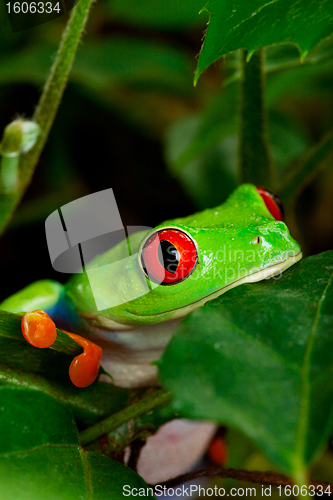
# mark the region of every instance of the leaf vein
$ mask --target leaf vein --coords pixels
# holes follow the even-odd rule
[[[247,18],[242,19],[242,21],[237,25],[235,25],[229,33],[231,33],[231,31],[235,31],[236,30],[243,24],[248,21],[253,17],[259,13],[265,8],[271,5],[280,1],[281,0],[270,0],[272,1],[268,2],[260,7],[255,11],[250,14]]]
[[[90,474],[90,470],[86,450],[80,447],[80,456],[84,473],[85,481],[86,481],[87,495],[87,500],[91,500],[92,498],[91,478]]]
[[[317,326],[320,318],[320,312],[328,289],[332,283],[333,273],[330,276],[319,300],[317,306],[306,347],[301,372],[301,379],[302,387],[301,391],[300,408],[298,423],[298,430],[296,438],[295,449],[299,457],[304,455],[306,443],[306,434],[309,422],[309,401],[311,390],[309,378],[310,366],[310,361],[313,344]]]
[[[0,458],[6,458],[9,456],[13,456],[23,454],[29,454],[38,450],[46,448],[75,448],[79,450],[81,446],[74,444],[47,444],[49,443],[42,445],[38,446],[25,450],[25,449],[8,452],[0,453]]]

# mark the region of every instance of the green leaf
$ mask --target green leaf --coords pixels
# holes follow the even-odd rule
[[[21,316],[0,310],[0,386],[3,384],[34,389],[50,395],[71,408],[77,420],[86,425],[96,422],[96,421],[122,409],[128,402],[130,391],[121,389],[109,384],[96,382],[91,386],[83,389],[75,387],[69,379],[68,370],[73,358],[83,352],[82,346],[60,330],[57,330],[57,340],[50,348],[42,349],[35,348],[24,339],[21,329]]]
[[[46,375],[49,378],[57,378],[68,379],[68,369],[73,358],[83,352],[82,347],[62,331],[57,329],[57,338],[54,344],[50,348],[44,349],[39,349],[32,346],[24,339],[21,328],[21,316],[0,310],[0,363],[8,366],[38,374]]]
[[[2,431],[0,437],[0,453],[2,457],[5,454],[29,449],[33,447],[48,445],[78,444],[78,436],[76,426],[70,411],[65,406],[61,405],[54,399],[44,394],[18,388],[0,387],[0,411],[1,427]],[[34,413],[39,413],[43,416],[40,420],[36,420],[33,416]]]
[[[306,468],[323,449],[332,429],[333,365],[333,250],[303,260],[284,273],[281,278],[240,286],[233,289],[194,312],[182,322],[160,361],[160,375],[163,385],[172,391],[175,399],[174,406],[183,416],[198,419],[208,419],[237,427],[249,437],[281,468],[295,478],[304,475]]]
[[[45,378],[32,373],[25,372],[21,370],[10,368],[4,365],[0,365],[0,386],[3,385],[29,389],[42,392],[51,396],[72,410],[76,420],[82,425],[90,425],[103,418],[118,411],[127,405],[129,401],[131,392],[129,390],[121,389],[109,383],[95,383],[88,387],[84,388],[79,388],[73,385],[67,376],[66,381],[57,381]]]
[[[111,491],[113,500],[123,499],[123,486],[128,484],[132,488],[146,488],[144,481],[130,469],[121,464],[96,453],[85,452],[79,445],[77,429],[70,411],[51,397],[34,391],[6,387],[0,389],[0,423],[1,427],[0,448],[0,482],[1,498],[8,500],[73,500],[81,499],[100,500],[109,500]]]
[[[206,7],[210,14],[210,21],[206,37],[203,44],[195,77],[195,83],[203,71],[211,64],[222,56],[241,48],[247,49],[250,56],[257,50],[266,46],[287,42],[295,44],[299,48],[302,59],[319,43],[333,33],[333,13],[331,0],[319,0],[315,2],[311,0],[275,0],[268,2],[261,0],[238,0],[234,2],[222,2],[218,0],[211,0]]]

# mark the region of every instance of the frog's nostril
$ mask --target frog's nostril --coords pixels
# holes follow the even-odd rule
[[[251,244],[255,244],[256,245],[261,243],[261,237],[259,236],[257,236],[253,238],[252,237]]]

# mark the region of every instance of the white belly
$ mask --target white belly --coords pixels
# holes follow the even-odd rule
[[[94,332],[85,336],[102,347],[103,353],[101,364],[104,369],[113,377],[115,385],[125,388],[135,388],[159,385],[157,367],[150,362],[159,359],[177,327],[183,318],[152,325],[142,325],[125,330],[112,331],[100,330],[94,330]],[[99,379],[105,381],[110,381],[110,379],[104,375]]]

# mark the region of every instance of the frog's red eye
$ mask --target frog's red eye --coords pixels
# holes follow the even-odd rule
[[[255,186],[258,192],[262,198],[267,208],[271,214],[276,220],[283,221],[284,215],[284,209],[282,201],[278,195],[270,190],[259,186]]]
[[[157,231],[150,236],[143,245],[140,258],[143,269],[146,275],[150,280],[163,285],[169,285],[178,283],[182,281],[192,273],[196,266],[198,258],[196,246],[191,237],[186,233],[180,230],[173,228],[165,228]]]

